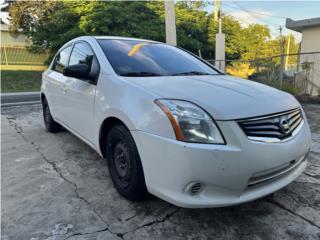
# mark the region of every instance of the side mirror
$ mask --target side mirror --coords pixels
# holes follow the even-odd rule
[[[74,64],[76,65],[71,65],[67,67],[63,70],[63,75],[65,76],[72,77],[80,79],[85,79],[89,80],[90,78],[89,73],[90,75],[90,68],[85,64]]]

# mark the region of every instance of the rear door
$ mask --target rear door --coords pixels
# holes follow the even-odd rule
[[[77,133],[92,143],[95,139],[93,135],[94,113],[94,108],[96,89],[96,82],[95,80],[72,78],[74,77],[69,77],[66,81],[66,90],[64,96],[64,104],[63,113],[66,124]],[[79,64],[87,64],[90,70],[90,75],[95,75],[97,80],[99,73],[99,64],[94,52],[90,45],[87,42],[82,41],[75,43],[69,59],[69,66]]]
[[[63,97],[65,89],[65,84],[68,78],[62,74],[64,69],[68,64],[69,59],[72,48],[72,44],[64,48],[58,52],[55,58],[51,67],[47,72],[46,85],[46,97],[47,97],[51,113],[54,118],[64,122],[63,112],[64,102]]]

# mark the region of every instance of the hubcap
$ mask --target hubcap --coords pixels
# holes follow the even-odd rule
[[[122,142],[120,141],[115,145],[114,150],[114,154],[113,159],[114,157],[114,162],[116,170],[116,172],[119,178],[123,185],[127,186],[129,183],[130,178],[131,174],[130,167],[130,161],[128,149],[126,145]]]

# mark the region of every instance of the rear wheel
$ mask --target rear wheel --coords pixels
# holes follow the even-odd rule
[[[52,117],[49,106],[46,99],[44,99],[42,103],[43,109],[43,117],[46,128],[49,132],[54,133],[61,131],[62,127],[59,123],[55,122],[53,118]]]
[[[134,141],[128,129],[122,124],[118,124],[111,129],[110,130],[107,135],[106,146],[106,156],[108,161],[109,171],[115,187],[119,193],[127,199],[133,201],[142,200],[146,198],[148,194],[145,183],[143,170],[139,154]]]

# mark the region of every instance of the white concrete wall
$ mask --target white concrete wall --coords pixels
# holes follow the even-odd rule
[[[1,45],[10,46],[24,46],[29,45],[28,41],[26,36],[22,34],[18,34],[17,36],[13,36],[8,33],[10,32],[1,32]]]
[[[320,26],[318,27],[313,27],[304,29],[302,33],[302,37],[301,52],[309,52],[320,51]]]
[[[303,28],[302,36],[301,49],[301,53],[308,52],[320,52],[320,26],[318,27],[312,27],[304,29]],[[315,83],[316,86],[320,87],[320,53],[316,54],[301,55],[300,59],[300,63],[306,62],[313,62],[313,71],[311,74],[312,79],[313,83]],[[318,95],[319,93],[316,87],[314,87],[313,90],[312,95]],[[309,91],[311,88],[311,86],[309,86]]]
[[[27,38],[24,34],[20,32],[15,35],[11,35],[8,30],[8,25],[2,24],[1,25],[1,32],[0,37],[1,41],[1,45],[8,46],[23,46],[30,45],[30,44]]]

